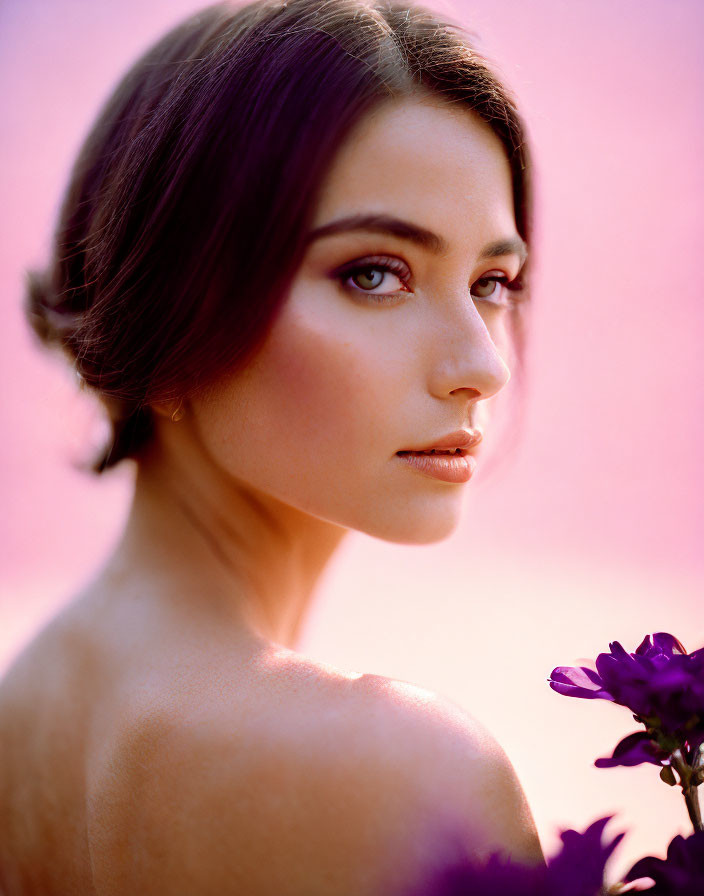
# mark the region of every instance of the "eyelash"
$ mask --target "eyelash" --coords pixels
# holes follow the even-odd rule
[[[410,279],[410,272],[405,264],[398,259],[384,256],[378,256],[356,262],[337,272],[335,276],[344,288],[363,296],[375,304],[391,304],[393,299],[398,298],[398,294],[380,294],[368,292],[360,287],[348,287],[345,281],[362,272],[376,271],[392,273],[402,280]],[[524,284],[519,276],[510,281],[506,275],[493,275],[479,278],[474,283],[494,281],[501,284],[506,290],[517,293],[522,292]],[[473,296],[475,300],[496,308],[513,308],[521,302],[519,297],[506,297],[505,301],[493,301],[486,297]]]

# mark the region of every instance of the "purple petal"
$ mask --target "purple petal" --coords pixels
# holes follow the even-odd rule
[[[646,635],[642,642],[636,650],[634,655],[651,657],[662,656],[669,658],[675,655],[687,655],[686,650],[679,640],[669,633],[663,632],[659,632],[651,635]]]
[[[595,663],[597,672],[604,682],[609,681],[614,675],[619,676],[626,670],[633,665],[630,655],[627,655],[626,662],[620,658],[616,658],[610,654],[601,653],[596,658]]]
[[[602,844],[602,837],[605,827],[610,820],[611,816],[594,821],[583,833],[572,830],[563,831],[561,837],[563,845],[560,852],[548,860],[548,875],[551,886],[549,893],[555,896],[575,896],[603,892],[604,874],[605,866],[610,856],[625,834],[619,834],[606,844]]]
[[[687,651],[678,639],[666,632],[660,632],[652,635],[652,639],[654,646],[662,652],[669,655],[678,654],[686,655]]]
[[[632,881],[649,876],[656,884],[651,890],[644,891],[656,894],[676,894],[680,896],[699,896],[704,890],[704,830],[691,835],[686,839],[678,835],[669,843],[666,860],[648,856],[638,861],[626,875],[625,880]]]
[[[609,643],[609,649],[613,659],[620,660],[630,659],[631,655],[626,651],[618,641]],[[601,654],[601,656],[608,656],[608,654]]]
[[[603,682],[597,672],[587,667],[581,666],[583,667],[579,667],[589,680],[593,683],[599,688],[603,688]]]
[[[564,695],[592,699],[599,698],[613,701],[613,697],[602,686],[601,680],[595,672],[585,667],[556,667],[550,675],[549,684],[556,691]]]
[[[661,765],[663,759],[667,758],[667,754],[651,741],[647,732],[637,732],[623,738],[616,747],[611,758],[600,758],[595,761],[595,766],[599,768],[607,768],[619,766],[633,766],[645,763]]]
[[[651,635],[646,635],[640,645],[636,649],[635,654],[640,656],[644,656],[649,654],[653,649],[653,645],[651,642]]]

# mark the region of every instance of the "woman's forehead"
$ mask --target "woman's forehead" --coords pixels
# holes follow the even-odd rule
[[[496,231],[495,238],[511,238],[515,233],[511,169],[502,144],[488,124],[467,108],[439,100],[419,99],[415,97],[384,103],[362,119],[350,134],[338,153],[323,183],[312,229],[328,228],[332,223],[351,216],[384,215],[411,222],[439,234],[480,220]],[[445,251],[450,247],[440,245],[438,251]]]

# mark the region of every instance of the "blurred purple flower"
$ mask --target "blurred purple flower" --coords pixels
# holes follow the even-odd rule
[[[562,845],[561,851],[548,861],[548,893],[552,896],[588,896],[603,892],[605,867],[609,858],[624,836],[624,832],[605,843],[601,841],[605,827],[613,816],[607,816],[594,822],[581,834],[573,830],[563,831],[561,835]]]
[[[551,687],[560,694],[590,699],[604,699],[625,706],[633,712],[637,720],[646,726],[647,732],[629,735],[620,742],[610,758],[597,760],[598,767],[629,766],[647,762],[663,766],[675,750],[680,750],[684,760],[696,764],[700,745],[704,742],[704,647],[688,655],[682,644],[671,634],[662,632],[646,636],[633,654],[627,652],[618,641],[611,643],[609,653],[598,654],[595,671],[586,667],[556,667],[548,680]]]
[[[456,863],[433,876],[412,896],[600,896],[605,893],[604,872],[607,861],[624,835],[620,834],[607,843],[601,843],[604,829],[611,816],[593,822],[582,834],[570,829],[561,834],[562,848],[546,865],[527,866],[511,862],[494,855],[482,866],[467,861]]]
[[[545,866],[531,867],[504,861],[493,854],[485,865],[475,865],[468,862],[455,864],[437,873],[409,896],[546,896],[547,872]],[[597,891],[588,896],[596,896]]]
[[[649,856],[638,861],[628,873],[625,880],[634,881],[644,877],[652,878],[656,883],[653,887],[644,891],[649,896],[702,896],[704,892],[704,830],[690,835],[687,839],[677,836],[670,843],[665,860]]]

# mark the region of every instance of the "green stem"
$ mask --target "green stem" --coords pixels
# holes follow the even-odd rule
[[[687,808],[687,810],[695,832],[704,830],[699,802],[697,785],[695,784],[696,772],[683,758],[680,750],[675,750],[671,756],[672,764],[678,773],[680,780],[680,784]]]
[[[690,819],[693,825],[695,831],[704,831],[701,814],[698,796],[698,789],[695,785],[687,788],[683,788],[683,793]]]

